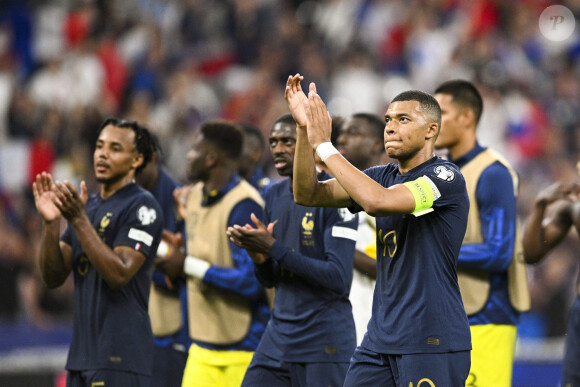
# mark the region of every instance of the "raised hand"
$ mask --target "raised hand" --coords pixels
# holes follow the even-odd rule
[[[307,124],[307,129],[308,139],[314,150],[320,144],[324,142],[329,142],[331,137],[332,123],[331,117],[324,103],[320,97],[316,92],[316,87],[312,82],[307,101],[304,102]]]
[[[36,175],[36,180],[33,184],[32,188],[36,207],[39,213],[45,222],[51,222],[60,219],[62,214],[54,203],[52,198],[54,194],[52,177],[49,173],[43,172],[40,174]]]
[[[293,117],[297,124],[301,127],[305,127],[307,123],[304,108],[304,104],[307,98],[301,87],[300,82],[305,78],[298,73],[297,74],[288,78],[285,90],[285,99],[287,103],[289,109]]]
[[[536,204],[544,206],[548,205],[557,200],[563,199],[568,201],[574,202],[578,201],[580,197],[580,184],[577,182],[558,182],[549,186],[543,190],[539,193],[536,200]]]
[[[85,208],[88,197],[86,183],[82,180],[80,185],[81,193],[79,194],[72,184],[67,181],[61,182],[57,181],[53,186],[52,202],[60,211],[65,218],[70,221],[80,216],[85,216]]]

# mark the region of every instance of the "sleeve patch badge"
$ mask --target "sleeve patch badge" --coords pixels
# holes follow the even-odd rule
[[[337,226],[333,226],[332,229],[332,235],[333,237],[349,239],[355,241],[357,241],[358,233],[358,231],[354,229],[346,227]]]
[[[435,177],[444,181],[449,182],[453,181],[455,178],[455,173],[450,169],[442,165],[439,165],[434,168],[435,175],[436,173]]]
[[[153,242],[153,236],[146,232],[138,229],[132,228],[129,230],[128,237],[131,239],[136,241],[141,242],[148,246],[151,246]],[[136,250],[140,250],[140,246],[138,242],[135,247]]]
[[[142,206],[138,209],[137,214],[138,218],[142,225],[147,225],[151,224],[156,220],[157,216],[155,209],[146,207],[147,206]]]
[[[442,196],[440,192],[435,184],[427,175],[423,176],[430,186],[433,194],[433,201],[435,201]]]

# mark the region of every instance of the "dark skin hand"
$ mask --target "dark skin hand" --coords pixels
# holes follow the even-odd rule
[[[87,195],[86,186],[83,181],[81,184],[81,192],[80,196],[69,181],[62,182],[56,181],[54,184],[54,191],[53,202],[67,220],[72,222],[74,219],[85,215],[85,208],[88,196]]]
[[[77,192],[70,182],[55,182],[53,186],[52,201],[62,214],[70,223],[78,238],[89,260],[107,283],[113,289],[119,289],[130,281],[145,261],[145,255],[127,246],[117,246],[113,249],[107,246],[98,235],[85,212],[85,208],[88,197],[86,185],[83,181],[81,185],[81,195]]]
[[[275,222],[269,224],[267,227],[252,213],[250,218],[256,227],[255,228],[248,224],[242,227],[243,226],[236,225],[227,229],[227,234],[231,241],[239,247],[246,249],[253,261],[257,264],[262,264],[269,258],[268,255],[271,248],[276,241],[272,235]]]
[[[174,281],[183,276],[183,264],[186,256],[182,249],[183,245],[183,238],[181,233],[173,233],[164,229],[162,239],[169,247],[169,253],[164,257],[157,256],[154,262],[155,268],[163,273],[172,281]]]
[[[546,188],[539,193],[537,197],[533,208],[527,219],[523,235],[523,243],[525,258],[527,263],[537,263],[551,251],[556,246],[564,240],[570,229],[575,223],[576,218],[574,209],[579,201],[580,191],[580,185],[576,182],[558,182]]]

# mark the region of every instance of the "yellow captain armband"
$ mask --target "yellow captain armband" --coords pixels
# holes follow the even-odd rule
[[[411,192],[415,200],[415,208],[412,214],[417,217],[425,214],[434,211],[432,207],[434,200],[440,197],[439,191],[434,183],[426,176],[422,176],[413,181],[403,183]]]

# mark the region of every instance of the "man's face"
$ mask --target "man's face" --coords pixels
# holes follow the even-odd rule
[[[203,134],[199,133],[194,138],[192,145],[187,154],[187,160],[188,164],[187,173],[188,178],[192,181],[201,180],[203,181],[207,178],[208,174],[207,158],[209,149],[209,144],[204,139]]]
[[[377,135],[365,119],[357,117],[348,119],[341,128],[337,141],[337,148],[344,157],[356,167],[360,169],[366,166],[371,158],[376,154],[377,142],[379,151],[382,151],[382,143],[377,139]]]
[[[276,169],[281,176],[292,176],[293,170],[293,165],[296,143],[296,130],[295,125],[281,122],[277,122],[271,129],[269,139],[269,146],[274,161],[274,165]]]
[[[253,135],[245,134],[241,154],[239,158],[238,164],[238,168],[240,175],[250,178],[255,168],[261,157],[262,150],[261,145],[258,139]]]
[[[93,156],[94,168],[96,179],[99,183],[110,184],[125,178],[129,174],[133,174],[143,161],[143,157],[137,152],[135,142],[135,131],[125,128],[119,128],[108,124],[100,133],[96,143],[96,147]]]
[[[385,114],[385,120],[386,124],[384,136],[384,143],[385,149],[389,157],[399,160],[406,160],[414,156],[421,149],[425,146],[426,136],[431,123],[427,121],[425,114],[418,110],[419,106],[419,101],[398,101],[391,104],[388,108]]]
[[[448,149],[459,143],[463,132],[461,123],[460,122],[461,107],[453,102],[453,98],[451,95],[439,93],[434,96],[440,105],[442,114],[441,129],[435,145],[436,149]]]

